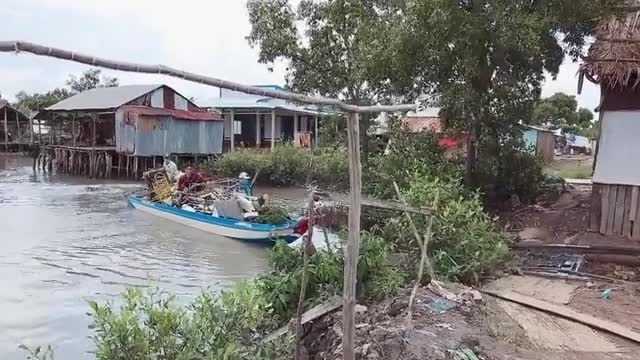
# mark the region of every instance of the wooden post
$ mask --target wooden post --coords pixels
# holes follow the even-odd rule
[[[231,127],[230,136],[230,151],[232,152],[234,151],[235,143],[235,110],[231,108],[230,113],[230,120],[231,124],[230,129]]]
[[[272,110],[271,115],[271,151],[273,151],[275,146],[275,130],[276,118],[276,114],[275,110]]]
[[[314,116],[314,148],[317,148],[318,146],[318,115]]]
[[[312,190],[309,195],[308,208],[308,229],[307,233],[303,239],[303,244],[302,248],[303,254],[303,269],[301,287],[299,296],[299,300],[297,308],[296,325],[296,345],[294,357],[295,360],[299,360],[301,353],[303,328],[302,327],[302,317],[304,310],[304,306],[306,294],[306,290],[308,281],[308,271],[309,259],[315,251],[312,241],[314,222],[315,224],[314,194],[314,190]]]
[[[298,135],[299,129],[299,117],[298,113],[295,113],[294,116],[294,125],[293,129],[294,135],[294,144],[299,147],[299,143],[297,135]]]
[[[344,283],[343,294],[343,360],[355,360],[355,315],[356,295],[357,269],[359,256],[360,234],[361,194],[361,173],[359,117],[359,113],[351,113],[348,119],[348,146],[349,162],[350,184],[349,225],[348,241],[345,253]]]
[[[77,146],[76,139],[76,131],[75,118],[75,114],[76,113],[72,114],[72,132],[73,146],[75,147]]]
[[[5,148],[5,152],[8,152],[8,132],[7,113],[7,109],[9,105],[8,104],[4,106],[4,132]]]
[[[20,136],[21,138],[20,130],[19,117],[19,113],[16,109],[15,113],[16,119],[16,127],[17,125],[16,132],[16,142],[20,143]]]
[[[92,117],[92,144],[91,157],[92,161],[90,162],[94,165],[90,168],[90,177],[93,177],[94,174],[96,169],[95,168],[95,163],[96,139],[96,120],[97,114],[93,114]]]
[[[261,138],[260,129],[261,117],[260,113],[256,113],[256,148],[260,148],[261,146]]]
[[[30,140],[30,144],[33,145],[34,143],[33,124],[34,114],[30,114],[29,119],[29,126]]]
[[[38,129],[39,135],[38,137],[39,145],[42,145],[42,139],[41,124],[42,120],[40,119],[38,119]]]

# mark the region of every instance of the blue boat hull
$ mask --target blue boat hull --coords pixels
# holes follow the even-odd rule
[[[298,236],[293,233],[294,222],[289,222],[277,225],[253,223],[214,216],[192,211],[188,211],[162,203],[150,201],[138,196],[130,196],[127,198],[130,206],[147,213],[204,231],[218,235],[241,240],[259,243],[272,244],[278,239],[282,239],[288,242],[294,241]]]

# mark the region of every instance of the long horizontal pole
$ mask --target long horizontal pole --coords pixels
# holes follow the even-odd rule
[[[21,41],[0,41],[0,52],[26,52],[41,56],[51,57],[84,64],[121,71],[129,72],[167,75],[189,81],[213,86],[239,92],[302,103],[336,107],[346,112],[357,113],[399,112],[416,110],[417,104],[359,106],[347,104],[340,100],[323,97],[315,97],[274,89],[251,86],[184,71],[163,65],[152,65],[118,61],[93,56],[62,49]]]

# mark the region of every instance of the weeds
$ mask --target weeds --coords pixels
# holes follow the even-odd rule
[[[258,182],[274,185],[303,185],[310,182],[314,182],[334,188],[346,187],[348,183],[348,167],[347,154],[344,149],[324,148],[311,151],[297,147],[290,143],[284,143],[276,146],[271,153],[253,149],[242,149],[226,154],[220,158],[207,163],[205,167],[208,172],[223,177],[236,177],[241,172],[246,171],[254,174],[259,170],[260,172]]]

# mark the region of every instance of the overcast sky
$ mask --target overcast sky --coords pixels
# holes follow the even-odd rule
[[[167,65],[228,80],[251,84],[284,84],[284,65],[280,64],[270,73],[265,65],[257,63],[257,51],[250,48],[245,38],[250,30],[245,0],[189,0],[173,1],[143,0],[3,0],[0,9],[0,40],[19,40],[35,42],[117,60]],[[24,54],[19,55],[0,53],[0,94],[12,101],[17,91],[44,92],[63,85],[69,74],[80,74],[87,66],[54,59]],[[163,76],[128,73],[104,70],[105,75],[118,77],[121,84],[162,83],[170,85],[188,97],[194,96],[198,102],[218,96],[217,89]],[[578,66],[569,62],[563,65],[556,82],[548,78],[543,89],[543,96],[548,96],[558,91],[576,95]],[[583,94],[577,97],[579,105],[593,110],[598,105],[599,89],[586,81]]]

